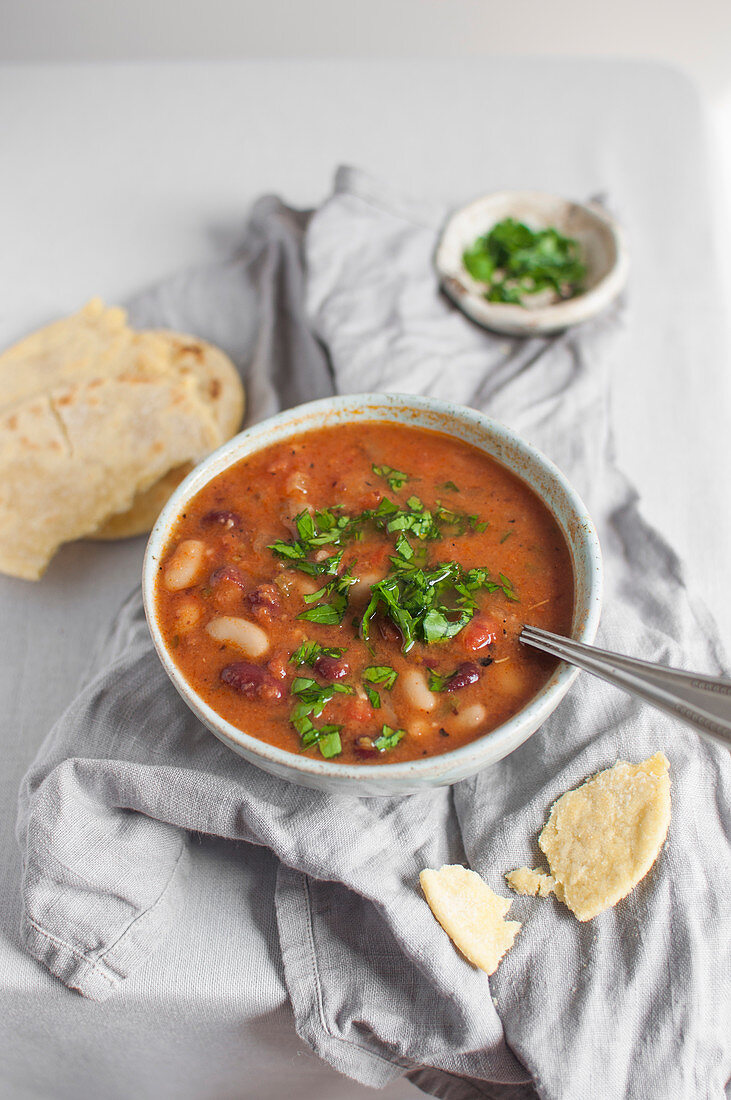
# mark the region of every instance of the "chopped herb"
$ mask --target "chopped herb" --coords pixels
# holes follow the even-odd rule
[[[511,531],[508,531],[501,537],[500,542],[502,544],[515,532]]]
[[[319,731],[321,735],[318,739],[317,744],[323,758],[331,758],[342,753],[342,746],[339,734],[341,729],[337,728],[328,729],[325,733],[326,726]]]
[[[309,594],[304,597],[305,603],[311,603],[328,598],[328,602],[322,602],[300,614],[297,618],[326,625],[336,625],[342,621],[348,604],[347,594],[351,585],[356,583],[356,578],[347,572],[336,577],[322,588],[313,594]]]
[[[452,481],[450,480],[442,483],[440,487],[448,491],[459,492],[458,486]]]
[[[318,657],[325,656],[338,659],[343,655],[344,649],[324,647],[315,641],[306,641],[290,656],[290,662],[299,666],[306,665],[313,666]]]
[[[307,551],[303,544],[297,541],[293,542],[285,542],[282,540],[277,540],[272,544],[270,544],[266,547],[271,550],[278,556],[288,560],[299,560],[305,558]]]
[[[414,555],[414,550],[408,540],[403,533],[399,533],[396,543],[396,552],[402,559],[411,560]]]
[[[403,472],[385,465],[377,466],[372,464],[372,470],[376,475],[385,479],[388,483],[391,490],[395,492],[400,490],[409,479],[409,475]]]
[[[374,688],[368,685],[365,685],[365,691],[372,706],[376,709],[380,708],[381,704],[381,700],[379,692]]]
[[[487,568],[479,567],[466,571],[455,561],[439,563],[430,568],[400,557],[392,557],[393,570],[381,581],[371,586],[371,599],[364,612],[361,624],[361,636],[368,641],[372,617],[380,607],[402,633],[404,652],[408,652],[417,640],[431,644],[454,636],[462,630],[472,618],[478,605],[473,594],[480,588],[492,592],[502,590],[508,598],[517,600],[511,584],[502,574],[499,582],[491,580]]]
[[[499,573],[500,580],[503,593],[506,597],[508,599],[515,602],[519,602],[518,596],[515,593],[512,583],[503,573]]]
[[[396,747],[402,738],[406,735],[406,731],[402,729],[396,729],[384,724],[382,727],[381,735],[374,741],[374,747],[380,751],[387,751]]]
[[[304,718],[301,735],[301,748],[306,749],[317,745],[323,757],[329,758],[339,754],[343,750],[340,738],[340,733],[342,726],[327,724],[317,728],[308,718]]]
[[[312,726],[311,717],[319,717],[328,703],[333,699],[336,694],[353,694],[353,687],[336,683],[323,686],[310,677],[296,677],[291,686],[291,693],[297,695],[299,700],[289,718],[302,737]]]
[[[383,686],[388,690],[392,690],[398,675],[397,671],[390,666],[369,666],[363,672],[363,679],[368,682],[378,684]]]
[[[442,692],[454,673],[443,675],[432,670],[429,670],[428,682],[430,691],[435,692]]]
[[[554,227],[535,230],[512,218],[507,218],[492,227],[488,233],[478,238],[472,246],[463,253],[463,263],[470,275],[478,282],[486,285],[485,298],[489,301],[524,305],[523,297],[550,289],[558,299],[571,298],[583,292],[586,268],[581,259],[579,242],[562,234]]]

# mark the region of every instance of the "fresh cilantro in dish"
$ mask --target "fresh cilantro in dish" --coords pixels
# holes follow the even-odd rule
[[[339,754],[342,750],[340,736],[341,726],[326,724],[320,727],[315,726],[312,719],[320,716],[327,704],[338,694],[353,694],[353,687],[336,683],[323,686],[310,677],[296,677],[291,686],[291,693],[299,698],[290,715],[290,721],[300,735],[302,749],[317,745],[323,757],[328,758]]]
[[[396,747],[401,740],[406,734],[405,729],[395,729],[385,724],[382,727],[381,735],[374,741],[374,747],[380,751],[387,751]]]
[[[365,692],[370,703],[374,709],[379,709],[381,705],[381,698],[379,692],[374,688],[366,684],[364,687]]]
[[[291,663],[299,666],[306,665],[312,667],[317,659],[322,656],[338,659],[343,656],[343,649],[339,648],[324,647],[315,641],[305,641],[298,649],[294,651],[289,659]]]
[[[500,582],[492,581],[486,568],[476,568],[465,571],[457,561],[441,562],[427,568],[402,554],[391,558],[392,570],[383,580],[371,586],[371,599],[364,612],[361,624],[361,636],[367,641],[370,635],[370,623],[377,610],[382,610],[400,630],[403,640],[403,651],[408,652],[417,640],[428,644],[450,638],[459,633],[473,617],[477,606],[474,594],[479,588],[493,592],[501,589],[508,598],[517,599],[511,584],[502,574]]]
[[[408,474],[385,465],[377,465],[373,464],[372,469],[375,474],[387,481],[391,490],[395,492],[400,490],[406,482],[410,479]]]
[[[443,692],[446,686],[453,677],[455,673],[442,674],[430,669],[428,676],[428,680],[429,690],[433,692]]]
[[[381,685],[388,690],[392,689],[398,676],[397,671],[390,666],[369,666],[362,672],[363,679],[369,682]]]
[[[560,299],[572,298],[583,292],[587,270],[581,258],[579,242],[564,235],[554,227],[535,230],[512,218],[507,218],[492,227],[488,233],[480,237],[463,254],[464,266],[474,280],[487,286],[484,296],[488,301],[524,305],[523,298],[549,289]]]
[[[347,595],[350,587],[357,581],[348,571],[335,577],[317,592],[303,596],[305,603],[310,604],[319,600],[323,601],[301,613],[297,618],[326,625],[335,625],[341,623],[348,605],[348,599]]]

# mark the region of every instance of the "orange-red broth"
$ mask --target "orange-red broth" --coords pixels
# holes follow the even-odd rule
[[[177,524],[160,567],[157,591],[158,616],[167,645],[185,678],[216,712],[246,733],[283,749],[320,756],[318,744],[305,748],[290,719],[301,697],[291,692],[297,678],[310,678],[323,688],[336,682],[351,691],[337,694],[311,722],[316,728],[337,726],[341,751],[329,758],[344,763],[393,763],[444,753],[487,733],[519,711],[549,678],[555,662],[518,643],[520,626],[527,622],[564,634],[570,630],[573,602],[572,570],[567,546],[553,517],[525,483],[474,447],[435,431],[383,423],[322,428],[268,447],[217,476],[189,504]],[[422,541],[405,532],[426,570],[443,561],[457,561],[465,570],[487,566],[491,580],[509,579],[514,600],[502,590],[473,592],[477,608],[471,621],[449,641],[417,642],[404,654],[401,635],[381,607],[371,622],[368,642],[361,637],[360,623],[374,584],[389,572],[398,534],[380,530],[371,520],[361,524],[361,539],[345,542],[339,573],[349,569],[359,582],[348,590],[348,605],[340,624],[327,625],[298,618],[309,606],[303,598],[334,578],[309,576],[267,548],[277,540],[291,542],[298,537],[294,519],[299,513],[341,506],[338,515],[356,516],[388,499],[405,511],[414,495],[432,512],[439,506],[469,516],[460,535],[454,525],[442,525],[442,538]],[[307,640],[344,651],[341,658],[296,668],[290,657]],[[446,676],[467,666],[469,670],[447,690],[429,691],[430,669]],[[364,669],[388,666],[397,674],[392,688],[364,681]],[[373,465],[408,474],[408,480],[394,487]],[[332,556],[337,548],[323,544],[307,554],[307,560]],[[365,688],[376,689],[381,706],[375,707]],[[244,649],[234,635],[243,619]]]

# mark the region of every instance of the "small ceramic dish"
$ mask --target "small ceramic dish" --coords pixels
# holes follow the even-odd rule
[[[574,584],[573,639],[591,643],[599,622],[602,581],[601,555],[596,532],[582,501],[558,469],[545,457],[509,429],[474,410],[427,397],[393,394],[367,394],[327,398],[286,411],[239,434],[203,461],[175,490],[159,517],[148,541],[143,570],[143,593],[147,618],[155,648],[170,679],[191,710],[222,742],[254,764],[282,778],[324,790],[366,796],[398,795],[456,782],[501,759],[525,741],[554,710],[577,675],[577,669],[559,663],[547,683],[526,706],[505,723],[472,742],[450,752],[401,763],[347,765],[305,754],[287,751],[264,742],[234,726],[214,711],[185,679],[166,644],[156,613],[156,585],[160,567],[179,517],[193,497],[214,477],[252,453],[306,431],[346,423],[391,422],[440,431],[471,444],[497,460],[528,484],[554,515],[565,537],[571,556]]]
[[[565,329],[594,317],[609,305],[625,286],[629,271],[629,255],[622,230],[614,219],[597,203],[581,204],[542,192],[522,191],[506,191],[484,196],[455,212],[444,227],[435,256],[435,264],[442,287],[455,304],[477,323],[494,331],[515,336],[545,335]],[[587,268],[586,289],[576,297],[549,304],[538,304],[527,294],[524,305],[489,302],[484,296],[485,286],[475,281],[465,268],[462,257],[466,249],[499,222],[508,217],[524,222],[534,229],[553,227],[579,242],[583,261]]]

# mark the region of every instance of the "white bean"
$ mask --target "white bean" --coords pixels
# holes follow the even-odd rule
[[[179,598],[180,602],[178,602],[175,608],[175,629],[178,634],[185,634],[192,630],[201,618],[204,609],[202,603],[193,596]]]
[[[182,541],[165,567],[164,578],[165,587],[171,591],[177,591],[189,587],[195,582],[203,567],[205,556],[205,545],[202,541],[190,539]]]
[[[370,586],[377,583],[384,577],[382,573],[373,571],[362,573],[351,587],[350,592],[350,596],[358,599],[367,597],[370,597]]]
[[[494,690],[515,696],[520,695],[526,688],[526,678],[524,674],[516,663],[509,659],[508,660],[495,662],[490,669],[490,680]]]
[[[420,738],[431,732],[436,728],[436,724],[432,721],[422,718],[418,718],[408,722],[408,731],[411,736],[416,738]]]
[[[404,671],[400,677],[400,686],[408,704],[417,710],[428,712],[434,710],[438,701],[436,695],[429,690],[425,673],[421,670],[415,668]]]
[[[485,707],[480,703],[474,703],[465,707],[443,724],[449,733],[454,733],[459,734],[472,732],[478,729],[485,721],[487,717],[487,712]]]
[[[236,646],[248,657],[255,658],[264,654],[269,647],[269,639],[267,634],[260,626],[240,617],[220,616],[210,621],[205,628],[208,634],[217,641]]]
[[[295,470],[290,474],[285,483],[285,492],[287,495],[307,497],[309,491],[310,485],[308,478],[299,470]]]

